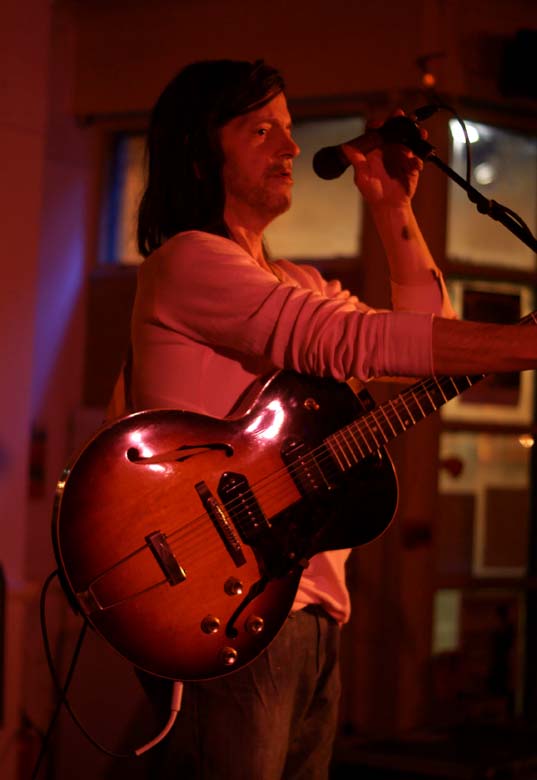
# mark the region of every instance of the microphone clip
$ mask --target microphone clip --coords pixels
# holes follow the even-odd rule
[[[382,126],[375,131],[380,135],[384,143],[398,143],[403,145],[410,149],[416,156],[424,160],[434,151],[434,147],[422,138],[417,121],[419,109],[414,112],[415,119],[405,116],[399,116],[388,119]]]

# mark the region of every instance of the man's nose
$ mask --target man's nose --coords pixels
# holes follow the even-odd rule
[[[300,154],[300,149],[294,140],[290,133],[286,133],[284,141],[282,145],[283,150],[282,153],[293,158]]]

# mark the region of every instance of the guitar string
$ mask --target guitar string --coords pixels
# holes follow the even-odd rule
[[[409,406],[416,410],[416,394],[413,387],[401,394],[407,396],[406,415],[403,411],[403,418],[410,417],[404,421],[396,408],[397,399],[387,402],[348,424],[334,434],[328,437],[320,444],[305,453],[305,457],[268,475],[257,482],[249,486],[250,490],[255,491],[255,495],[261,495],[264,483],[278,477],[283,473],[287,475],[296,476],[303,470],[303,461],[307,459],[313,461],[315,465],[333,461],[334,455],[329,443],[329,439],[337,440],[339,436],[352,453],[353,466],[365,457],[373,454],[381,447],[397,435],[405,431],[417,422],[408,411]],[[420,409],[420,419],[428,414],[436,411],[446,400],[445,396],[431,400],[431,390],[438,389],[437,382],[432,381],[423,383],[429,386],[425,389],[431,409],[426,412]],[[379,434],[383,427],[379,419],[379,414],[383,415],[387,420],[391,430],[390,434],[377,441],[375,434]],[[358,434],[363,445],[367,451],[365,456],[357,442],[353,432]],[[375,421],[374,427],[370,426],[366,419],[371,416]],[[237,507],[231,501],[226,507],[233,511]],[[244,501],[244,497],[237,499],[237,505]],[[360,451],[356,456],[356,449]]]
[[[362,416],[331,436],[341,438],[351,457],[351,461],[346,455],[343,447],[339,445],[348,466],[339,469],[344,472],[361,461],[364,457],[373,454],[393,437],[404,431],[416,422],[411,414],[405,424],[396,408],[397,399],[393,399],[369,412],[365,417],[372,416],[375,421],[373,431]],[[313,460],[316,467],[321,471],[324,464],[334,465],[333,460],[339,461],[324,440],[322,444],[307,452],[305,456],[298,465],[294,464],[276,471],[249,486],[249,490],[242,496],[226,505],[228,512],[255,512],[258,499],[264,499],[264,503],[270,503],[270,492],[277,491],[281,501],[284,496],[279,484],[280,478],[303,470],[305,459]],[[439,379],[422,382],[431,407],[430,414],[435,411],[448,400],[441,388],[442,382],[449,381],[459,393],[460,391],[450,377],[440,377]],[[393,435],[384,436],[384,441],[377,441],[374,434],[383,430],[377,417],[381,414],[385,417]],[[372,446],[363,430],[358,432],[367,451],[365,456],[352,431],[353,428],[364,428],[364,424],[374,441]],[[190,534],[197,523],[210,518],[206,515],[195,519],[181,528],[182,535]],[[400,395],[406,395],[416,403],[414,386]],[[296,488],[290,484],[290,489],[286,491],[285,497],[293,498],[296,494]],[[441,392],[442,398],[432,400],[430,391],[435,389]],[[352,438],[352,446],[349,442],[348,431]],[[358,447],[360,455],[356,456],[356,447]],[[425,414],[420,406],[420,413]]]
[[[308,453],[306,457],[312,457],[322,473],[322,465],[328,462],[332,469],[337,469],[337,462],[341,473],[346,471],[365,457],[352,432],[353,428],[360,435],[369,455],[377,451],[378,443],[367,421],[367,417],[372,417],[376,422],[377,429],[379,424],[376,414],[383,414],[390,427],[393,436],[397,436],[397,423],[403,432],[417,422],[409,409],[413,407],[413,402],[423,416],[432,413],[448,400],[441,387],[442,382],[449,381],[457,393],[462,392],[451,377],[441,377],[437,379],[426,380],[412,386],[398,397],[370,410],[359,418],[331,436],[340,436],[345,443],[349,430],[354,444],[359,447],[360,457],[357,458],[353,448],[347,445],[355,463],[351,463],[345,455],[348,467],[342,466],[338,458],[334,456],[326,442],[330,436]],[[188,569],[198,555],[202,555],[204,559],[218,551],[219,561],[223,543],[218,533],[209,535],[206,530],[214,527],[208,513],[204,513],[193,520],[169,533],[170,549],[174,555],[180,554],[179,564],[184,565],[188,560]],[[285,467],[251,485],[247,494],[240,497],[226,507],[231,513],[236,509],[235,502],[242,504],[242,511],[251,511],[256,505],[256,496],[261,497],[264,493],[264,501],[268,502],[269,492],[277,491],[280,505],[285,495],[279,485],[282,475],[287,475],[298,468],[302,469],[303,465],[291,464],[289,468]],[[424,410],[416,396],[418,385],[422,387],[421,395],[424,402],[426,396],[432,408],[428,412]],[[288,493],[291,505],[297,497],[297,492],[291,481],[287,477]],[[405,423],[396,409],[399,404],[405,418],[405,410],[411,419]],[[365,428],[372,435],[375,443],[372,447],[365,435]],[[435,391],[440,391],[442,398],[432,400],[431,395]],[[235,517],[235,526],[240,533],[242,523]],[[389,435],[385,437],[386,442],[393,437]],[[403,399],[407,395],[408,405]],[[324,453],[322,458],[318,458],[320,453]]]
[[[252,511],[259,498],[262,503],[269,503],[271,496],[269,491],[276,492],[280,495],[282,476],[288,483],[288,477],[295,475],[304,468],[302,463],[297,464],[293,463],[288,467],[283,467],[251,484],[248,491],[240,497],[229,502],[226,506],[228,513],[233,514],[242,508]],[[368,454],[352,457],[355,466],[362,458],[373,454],[392,437],[385,437],[385,441],[375,442],[371,445],[368,434],[370,431],[362,416],[342,429],[355,427],[361,438],[362,443],[366,448]],[[335,457],[324,440],[320,445],[307,452],[306,457],[313,460],[316,466],[321,468],[328,463],[332,465]],[[381,411],[389,421],[395,436],[396,426],[401,428],[401,433],[414,424],[415,420],[409,420],[407,425],[403,424],[398,413],[392,409],[395,401],[391,400]],[[168,536],[170,537],[178,533],[185,534],[192,533],[193,528],[201,521],[202,525],[208,518],[208,514],[204,513],[179,528],[169,531]],[[415,406],[415,390],[411,388],[400,395],[407,395],[408,406]],[[296,488],[292,482],[285,496],[293,497],[296,495]],[[436,387],[436,381],[427,382],[429,391]],[[377,407],[368,415],[373,415],[381,410],[381,407]],[[431,414],[438,409],[438,405],[432,404]],[[377,421],[376,430],[380,427]],[[338,431],[342,437],[346,435]],[[253,498],[248,498],[249,493]]]
[[[361,417],[328,436],[320,445],[308,451],[306,457],[312,459],[322,474],[322,465],[327,462],[334,468],[334,457],[343,473],[366,457],[374,453],[390,440],[398,435],[397,428],[399,424],[401,434],[428,415],[433,413],[446,402],[469,387],[477,380],[484,377],[461,377],[441,376],[429,378],[415,384],[395,398],[364,412]],[[225,506],[231,516],[239,505],[254,507],[257,502],[256,497],[264,492],[266,502],[269,490],[278,490],[278,483],[284,474],[292,476],[297,474],[297,469],[303,469],[302,461],[298,466],[292,463],[248,486],[248,493],[253,496],[251,500],[242,496]],[[167,535],[168,539],[175,536],[174,544],[187,534],[191,543],[194,536],[194,550],[198,549],[196,537],[203,534],[203,556],[208,552],[204,525],[211,525],[211,519],[206,512],[179,528],[172,530]],[[347,462],[347,468],[343,465],[330,447],[329,441],[337,442],[339,436],[355,463],[350,463],[344,449],[339,445],[344,458]],[[378,414],[382,414],[390,427],[392,435],[384,435],[385,442],[377,442],[376,434],[383,431],[383,425],[379,423]],[[537,324],[537,313],[531,313],[519,322]],[[424,402],[426,397],[432,408],[428,411],[424,410],[416,393],[421,387],[420,396]],[[437,405],[430,395],[439,390],[442,396]],[[355,437],[354,430],[368,451],[365,456],[359,443]],[[447,398],[441,386],[447,382],[451,384]],[[467,387],[461,389],[456,385],[457,381],[467,381]],[[288,481],[289,487],[288,494],[293,498],[297,489],[291,490],[291,485]],[[364,429],[364,425],[374,443],[372,448]],[[368,418],[372,418],[376,423],[371,429],[368,423]],[[281,503],[283,495],[280,488],[278,495]],[[219,545],[215,543],[213,549],[220,548],[221,540]],[[355,447],[360,451],[357,458]],[[192,530],[198,526],[198,533]],[[352,439],[352,445],[349,439],[349,432]],[[398,411],[398,406],[402,414],[402,418]],[[414,419],[413,410],[418,419]]]
[[[312,458],[322,473],[322,467],[318,465],[328,463],[334,470],[344,473],[367,456],[375,453],[380,448],[374,433],[380,427],[376,415],[382,413],[389,425],[393,436],[384,436],[385,440],[381,445],[398,435],[396,428],[398,423],[402,433],[417,422],[402,399],[404,395],[408,395],[408,403],[411,408],[413,400],[423,417],[434,412],[448,400],[440,385],[444,381],[450,381],[457,392],[461,392],[452,378],[440,377],[439,379],[418,383],[432,391],[440,391],[442,398],[433,400],[429,391],[425,389],[421,396],[426,395],[431,407],[430,411],[424,411],[416,397],[415,386],[410,388],[399,396],[411,420],[402,420],[397,410],[397,397],[367,412],[361,417],[327,437],[320,445],[307,452],[305,458]],[[174,540],[169,546],[174,555],[180,554],[179,564],[188,561],[187,569],[194,564],[197,557],[202,556],[206,565],[207,558],[218,551],[218,564],[223,543],[218,533],[210,535],[206,531],[214,527],[208,513],[204,513],[183,526],[167,534],[167,540]],[[301,498],[297,493],[297,489],[289,478],[289,474],[303,468],[302,461],[298,466],[294,463],[287,467],[282,468],[252,484],[246,494],[225,506],[229,513],[237,509],[236,504],[240,504],[242,512],[256,510],[257,497],[263,498],[268,503],[270,493],[276,491],[280,503],[288,495],[290,499]],[[358,447],[360,454],[357,458],[355,449],[347,444],[353,463],[344,455],[348,467],[343,466],[327,444],[328,439],[340,437],[343,442],[348,441],[348,432],[351,433],[353,444]],[[360,436],[365,446],[369,451],[364,455],[352,432],[353,427]],[[364,433],[364,425],[376,444],[372,448]],[[286,477],[287,490],[283,492],[279,484],[282,480],[282,475]],[[367,421],[367,417],[373,417],[377,426],[372,430]],[[240,530],[241,524],[236,517],[235,526]],[[179,544],[186,536],[186,543]],[[166,584],[165,580],[154,585]],[[129,594],[130,599],[138,594]],[[113,568],[118,568],[119,562]]]
[[[339,435],[351,454],[356,465],[361,459],[370,455],[394,437],[388,435],[383,442],[376,442],[375,432],[383,430],[374,414],[382,413],[389,424],[394,436],[398,435],[396,429],[398,423],[401,427],[400,434],[427,415],[415,394],[420,385],[422,398],[426,395],[432,407],[429,413],[433,414],[448,398],[442,398],[436,406],[430,399],[429,391],[441,390],[442,383],[448,382],[455,388],[456,394],[462,392],[455,382],[460,381],[469,381],[470,387],[473,383],[469,377],[458,377],[443,376],[439,377],[431,377],[414,384],[396,397],[365,413],[364,415],[330,436],[320,445],[309,451],[307,457],[312,458],[322,473],[322,466],[328,458],[331,464],[334,458],[326,443],[331,438],[336,442]],[[264,491],[268,496],[268,489],[278,490],[278,482],[283,474],[293,476],[302,465],[296,466],[291,464],[249,486],[249,492],[258,496]],[[167,536],[183,535],[191,532],[197,525],[201,527],[210,518],[206,512],[181,527],[170,531]],[[226,505],[227,513],[232,514],[239,508],[249,502],[251,507],[255,502],[242,496]],[[344,431],[348,431],[359,450],[360,456],[352,455],[353,447],[348,443],[349,439]],[[362,453],[360,445],[355,441],[354,429],[368,451],[366,456]],[[520,323],[536,323],[536,315],[532,313],[522,319]],[[365,424],[374,442],[373,448],[363,430]],[[367,417],[372,417],[377,423],[372,430],[367,422]],[[411,410],[416,411],[416,404],[420,413],[416,422]],[[398,405],[403,415],[403,420],[396,409]],[[322,451],[327,453],[319,460]],[[294,491],[289,490],[289,495],[294,495]],[[411,419],[405,421],[407,413]]]
[[[413,385],[395,398],[363,413],[363,415],[333,434],[329,435],[322,443],[306,453],[306,457],[312,459],[320,471],[328,464],[333,468],[339,462],[327,442],[332,437],[335,441],[338,435],[348,443],[348,431],[354,439],[353,429],[358,434],[367,451],[366,455],[357,456],[351,445],[347,444],[354,462],[346,468],[340,464],[339,469],[343,473],[366,457],[373,454],[393,437],[397,435],[396,427],[400,427],[401,434],[429,413],[433,414],[445,401],[443,397],[436,406],[430,399],[430,395],[442,382],[449,381],[454,384],[452,377],[427,378]],[[288,479],[304,468],[302,464],[291,463],[262,478],[249,486],[247,493],[225,505],[228,515],[241,511],[252,512],[257,503],[270,504],[271,493],[276,493],[281,503],[284,498],[299,500],[300,496],[294,483]],[[209,548],[206,533],[206,527],[214,527],[208,513],[204,512],[181,526],[170,530],[161,529],[173,545],[172,552],[188,556],[191,550],[202,549],[204,554],[221,547],[222,541],[217,533],[214,537],[214,543]],[[376,441],[374,434],[381,429],[375,414],[383,413],[388,421],[393,433],[380,442]],[[422,401],[427,397],[432,407],[430,412],[424,412],[415,396],[419,385]],[[398,405],[406,418],[402,405],[411,419],[405,424],[396,410]],[[373,431],[367,421],[368,416],[377,421]],[[415,412],[419,409],[418,421],[408,410],[408,406]],[[188,541],[187,545],[183,544],[186,536]],[[373,447],[369,437],[373,438]]]

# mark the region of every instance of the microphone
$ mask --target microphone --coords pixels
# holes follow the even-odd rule
[[[429,105],[417,109],[409,116],[398,116],[388,119],[382,126],[367,131],[362,135],[350,140],[345,143],[365,154],[388,143],[397,143],[405,145],[417,156],[424,159],[434,151],[434,147],[422,138],[417,122],[429,118],[438,110],[439,106]],[[350,164],[343,150],[341,145],[321,148],[313,157],[313,171],[321,178],[327,180],[335,179],[342,175]]]

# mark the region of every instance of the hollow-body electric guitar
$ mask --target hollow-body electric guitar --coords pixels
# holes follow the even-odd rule
[[[302,572],[312,556],[321,551],[359,546],[379,536],[390,523],[397,505],[397,481],[385,444],[483,377],[441,377],[419,381],[379,407],[364,388],[355,394],[346,383],[308,377],[291,372],[278,372],[254,386],[237,416],[222,420],[174,410],[151,410],[132,414],[102,428],[87,444],[58,481],[53,520],[53,541],[63,585],[74,606],[117,651],[138,667],[160,676],[183,680],[205,679],[224,675],[249,663],[272,641],[290,612]]]

